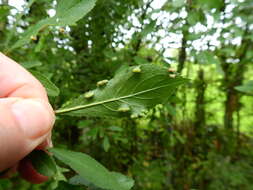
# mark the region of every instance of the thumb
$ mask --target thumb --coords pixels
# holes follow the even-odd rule
[[[0,151],[1,149],[0,158],[0,171],[1,171],[12,166],[28,154],[44,141],[48,136],[52,128],[55,119],[53,110],[48,102],[40,99],[33,99],[11,98],[1,98],[0,101]]]

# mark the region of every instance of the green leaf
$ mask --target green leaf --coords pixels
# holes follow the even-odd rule
[[[136,115],[140,114],[147,109],[151,108],[158,104],[166,102],[175,91],[178,86],[185,83],[187,80],[180,77],[170,76],[170,74],[167,70],[167,68],[152,64],[147,64],[136,67],[124,67],[117,72],[114,78],[110,80],[107,84],[92,91],[94,96],[88,98],[85,97],[85,93],[78,98],[68,102],[59,110],[56,111],[57,114],[70,112],[67,114],[74,116],[97,116],[102,117],[106,116],[111,117],[118,117],[132,114]]]
[[[58,185],[58,187],[54,190],[84,190],[84,188],[80,186],[77,186],[66,183],[68,182],[61,181]]]
[[[20,38],[10,49],[11,50],[18,48],[24,45],[30,41],[32,37],[36,37],[39,32],[40,31],[45,28],[46,28],[50,25],[54,25],[55,23],[55,19],[53,18],[47,18],[40,21],[36,24],[28,28],[28,30],[23,33]]]
[[[70,25],[74,24],[88,13],[94,7],[97,0],[58,0],[58,2],[55,16],[50,18],[46,18],[40,21],[36,24],[30,27],[27,31],[23,33],[18,41],[11,47],[9,51],[15,49],[24,45],[30,41],[31,37],[35,37],[42,30],[48,27],[49,26],[63,26]]]
[[[110,144],[109,139],[106,135],[103,140],[103,148],[105,151],[106,152],[109,150],[110,146]]]
[[[208,51],[201,51],[197,56],[198,63],[201,64],[219,64],[219,62],[218,58],[216,58],[214,54],[212,52]]]
[[[206,20],[205,15],[202,10],[196,10],[189,12],[189,14],[187,18],[187,20],[190,25],[194,25],[198,23],[199,22],[203,24],[205,24]]]
[[[203,7],[207,9],[212,9],[214,8],[219,9],[224,5],[224,1],[222,0],[198,0],[199,7]]]
[[[19,63],[22,64],[20,65],[27,69],[31,69],[32,68],[41,66],[43,64],[39,61],[25,61],[27,62],[23,62]]]
[[[139,56],[136,56],[133,58],[135,63],[139,65],[143,64],[147,64],[148,63],[147,59],[144,58]]]
[[[10,6],[3,4],[5,5],[0,5],[0,19],[2,22],[2,19],[8,15],[11,8]]]
[[[48,150],[53,153],[56,158],[60,160],[64,163],[69,166],[74,170],[84,179],[89,183],[103,189],[114,190],[129,190],[126,186],[121,184],[114,175],[110,172],[102,165],[98,162],[89,156],[83,153],[75,152],[67,150],[55,148]]]
[[[239,86],[236,86],[235,89],[241,92],[243,92],[249,95],[253,95],[253,80],[252,80],[250,81],[249,81],[243,85]]]
[[[97,0],[58,0],[55,18],[57,22],[57,25],[63,26],[68,25],[72,25],[83,17],[89,12],[93,9]]]
[[[115,172],[111,172],[111,173],[121,185],[124,189],[131,189],[134,185],[134,180],[127,176],[123,175],[120,173]]]
[[[45,152],[41,150],[35,150],[32,152],[27,156],[30,161],[31,161],[33,166],[36,170],[39,173],[46,176],[51,177],[55,175],[57,171],[56,165],[55,162],[52,157]]]
[[[180,7],[184,6],[185,2],[185,0],[172,0],[172,3],[173,7]]]
[[[156,21],[154,20],[153,20],[148,24],[146,25],[141,33],[142,37],[145,37],[154,30],[156,25]]]
[[[117,132],[122,132],[124,130],[120,127],[116,126],[112,126],[108,128],[109,130]]]
[[[54,97],[59,95],[60,91],[57,86],[53,83],[46,77],[38,72],[34,71],[30,71],[43,85],[47,91],[48,95],[50,96],[54,96]]]
[[[126,176],[116,172],[110,172],[111,175],[115,177],[116,181],[117,179],[118,183],[120,183],[123,188],[123,189],[128,190],[132,188],[134,184],[134,180]],[[96,185],[90,183],[79,175],[75,175],[77,176],[72,177],[69,181],[70,184],[77,185],[84,185],[88,187],[92,190],[107,190],[104,188],[99,188],[95,186]]]
[[[13,185],[12,182],[8,179],[0,179],[0,190],[2,190],[11,189]]]
[[[79,175],[77,175],[69,179],[69,183],[73,185],[81,185],[86,186],[91,190],[106,190],[98,187],[97,187],[93,184],[89,182],[85,179]]]

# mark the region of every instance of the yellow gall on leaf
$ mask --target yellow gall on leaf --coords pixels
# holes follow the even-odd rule
[[[100,80],[102,81],[98,81],[97,84],[98,87],[106,85],[109,81],[107,80]]]
[[[141,71],[141,70],[140,66],[138,66],[132,69],[133,74],[134,73],[140,73]]]
[[[168,72],[173,73],[177,72],[175,71],[177,70],[173,68],[169,68],[168,71]]]
[[[120,108],[117,110],[120,112],[126,112],[130,111],[130,108],[124,107]]]
[[[148,167],[149,167],[150,164],[148,163],[150,162],[144,161],[143,162],[143,166]]]
[[[176,78],[176,74],[170,74],[169,76],[172,78]]]
[[[65,31],[65,29],[63,28],[59,28],[59,32],[62,33],[66,32]]]
[[[129,112],[130,111],[130,107],[126,104],[124,105],[123,105],[120,107],[118,109],[119,112],[124,112],[122,113]]]
[[[89,99],[93,97],[94,96],[94,92],[90,91],[88,92],[86,92],[84,96],[86,99]]]
[[[38,40],[37,39],[37,37],[35,36],[31,36],[30,39],[34,41]]]
[[[138,118],[138,115],[137,114],[133,114],[130,116],[133,120],[134,119]]]

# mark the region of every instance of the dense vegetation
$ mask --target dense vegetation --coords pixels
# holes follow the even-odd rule
[[[22,11],[10,5],[8,0],[0,0],[0,51],[11,57],[38,76],[42,74],[52,81],[60,90],[60,94],[53,88],[50,95],[50,101],[56,111],[64,103],[96,87],[98,81],[112,78],[117,70],[125,66],[137,66],[148,63],[163,66],[190,80],[178,88],[165,104],[160,104],[138,116],[132,115],[117,118],[83,117],[74,117],[70,116],[58,117],[53,133],[54,146],[87,153],[111,170],[120,172],[135,179],[134,190],[253,190],[253,139],[252,135],[253,117],[253,77],[253,2],[249,0],[171,0],[164,1],[154,0],[98,0],[91,12],[74,24],[62,25],[52,24],[39,30],[37,35],[28,36],[29,40],[17,41],[26,38],[23,34],[29,27],[52,15],[59,1],[47,0],[32,0],[25,2]],[[29,184],[16,175],[12,179],[0,180],[0,189],[32,190],[53,189],[57,186],[53,180],[40,185]],[[66,176],[73,176],[72,172],[65,171]],[[62,185],[61,189],[73,189]]]

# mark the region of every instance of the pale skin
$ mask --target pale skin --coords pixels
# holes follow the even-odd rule
[[[18,165],[19,161],[22,159],[32,151],[37,148],[43,149],[51,145],[51,132],[55,119],[54,111],[49,103],[46,91],[39,81],[35,78],[27,71],[14,61],[1,53],[0,54],[0,171],[3,171],[9,168],[13,168]]]

